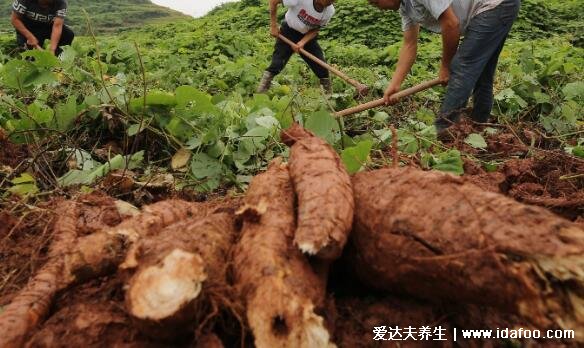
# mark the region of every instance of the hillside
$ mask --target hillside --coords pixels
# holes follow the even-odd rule
[[[122,0],[118,1],[104,0],[97,1],[87,0],[75,0],[69,2],[69,16],[66,22],[73,27],[79,34],[84,35],[86,32],[86,19],[83,10],[87,11],[92,23],[94,30],[98,33],[116,32],[125,29],[143,26],[145,24],[173,21],[190,18],[179,12],[153,4],[148,0]],[[0,0],[0,31],[12,30],[9,20],[11,9],[12,0]]]
[[[291,340],[308,335],[306,346],[321,347],[330,339],[339,347],[381,347],[373,337],[387,328],[444,328],[452,342],[452,329],[530,328],[546,332],[577,332],[575,340],[550,337],[544,341],[524,337],[456,342],[462,346],[581,346],[584,341],[584,92],[584,10],[580,0],[523,0],[520,15],[500,56],[494,88],[494,108],[488,123],[474,123],[463,109],[463,120],[438,137],[434,123],[446,89],[439,85],[386,105],[338,118],[338,111],[380,99],[394,71],[401,43],[400,21],[396,13],[379,11],[362,0],[337,1],[337,15],[320,36],[328,62],[370,88],[369,94],[359,99],[354,87],[333,75],[333,94],[326,95],[302,59],[295,54],[266,95],[254,92],[273,51],[274,41],[268,32],[267,0],[245,0],[223,5],[202,18],[152,25],[91,37],[80,37],[57,58],[44,51],[16,52],[12,34],[0,35],[0,344],[7,336],[32,346],[174,346],[253,347],[304,346]],[[436,79],[441,59],[441,37],[422,31],[417,59],[403,89]],[[300,230],[330,243],[308,258],[312,245],[299,241]],[[324,239],[322,227],[344,230]],[[281,133],[296,122],[316,136],[296,127],[282,138]],[[260,326],[274,340],[262,346]],[[322,268],[343,250],[342,258]]]

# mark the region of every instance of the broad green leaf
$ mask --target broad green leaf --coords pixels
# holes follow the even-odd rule
[[[70,97],[66,103],[59,103],[55,108],[55,120],[58,130],[65,131],[69,129],[75,120],[77,116],[77,106],[76,101],[74,97]]]
[[[278,120],[275,117],[271,116],[263,116],[255,119],[257,125],[268,129],[272,129],[279,126],[280,124]]]
[[[485,140],[482,135],[476,133],[472,133],[465,139],[465,143],[477,149],[484,149],[488,146]]]
[[[151,106],[173,106],[177,104],[176,97],[171,93],[166,92],[162,91],[152,91],[146,94],[146,105]]]
[[[441,171],[448,172],[458,175],[464,174],[463,161],[461,157],[461,153],[457,150],[448,150],[450,151],[439,154],[436,159],[435,157],[436,163],[432,167],[433,169]]]
[[[566,99],[584,99],[584,81],[576,81],[578,82],[574,82],[566,84],[562,90],[563,93]]]
[[[577,157],[584,158],[584,146],[577,146],[572,149],[572,155],[576,156]]]
[[[27,107],[28,115],[37,123],[42,125],[46,125],[50,123],[53,119],[54,111],[46,106],[41,105],[37,102],[34,102]]]
[[[31,75],[37,72],[37,69],[30,62],[21,60],[14,60],[10,60],[10,61],[4,65],[0,73],[2,80],[3,84],[11,88],[16,89],[28,87],[24,83]]]
[[[54,83],[58,81],[58,78],[56,74],[50,71],[37,71],[25,77],[24,84],[26,86],[37,86]]]
[[[53,55],[50,51],[46,50],[29,50],[22,53],[22,57],[29,57],[34,58],[32,64],[40,68],[44,68],[47,69],[57,67],[60,63],[59,59]]]
[[[22,184],[14,185],[7,190],[13,194],[23,197],[24,196],[33,195],[39,192],[39,190],[35,183],[24,183],[26,184]]]
[[[72,170],[59,179],[58,180],[60,186],[65,187],[73,185],[89,185],[94,183],[97,179],[106,175],[113,170],[119,170],[127,168],[127,169],[131,170],[141,166],[143,161],[144,151],[140,151],[130,156],[126,156],[118,155],[114,157],[108,162],[88,171],[78,170]]]
[[[361,170],[366,162],[370,154],[373,144],[373,142],[369,140],[366,140],[359,143],[355,146],[347,148],[341,152],[341,157],[350,175],[354,174]]]
[[[211,157],[204,153],[199,153],[192,156],[191,163],[191,171],[195,178],[199,179],[212,178],[221,175],[222,171],[222,164],[218,160]]]
[[[14,185],[7,190],[11,193],[22,197],[35,194],[39,192],[39,190],[36,184],[36,181],[34,177],[28,173],[23,173],[18,177],[10,181]]]
[[[31,183],[35,183],[36,181],[34,177],[30,174],[25,172],[18,177],[11,180],[11,183],[17,185],[15,184]]]
[[[332,145],[336,143],[340,138],[340,133],[339,126],[337,121],[329,112],[325,111],[319,111],[308,115],[308,116],[305,122],[305,128],[313,132],[318,136],[322,138]]]

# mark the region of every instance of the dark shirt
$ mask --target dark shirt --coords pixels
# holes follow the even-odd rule
[[[55,0],[53,5],[48,8],[43,8],[39,5],[38,0],[14,0],[12,7],[13,12],[19,14],[20,16],[33,21],[44,23],[51,23],[55,17],[65,18],[67,13],[67,0]]]

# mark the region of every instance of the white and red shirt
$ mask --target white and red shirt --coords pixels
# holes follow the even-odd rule
[[[333,5],[328,6],[321,12],[316,11],[313,4],[313,0],[283,0],[283,5],[289,8],[285,16],[285,19],[289,27],[301,33],[305,34],[311,30],[318,29],[327,25],[335,13],[335,9]]]

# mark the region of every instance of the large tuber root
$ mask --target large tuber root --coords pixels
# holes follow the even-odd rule
[[[498,194],[484,191],[471,184],[465,184],[462,179],[445,174],[408,169],[384,169],[356,175],[353,180],[356,206],[355,224],[352,237],[354,265],[361,279],[370,286],[384,290],[404,293],[433,301],[472,303],[496,307],[519,315],[537,327],[558,327],[575,330],[577,338],[584,333],[584,233],[582,227],[561,218],[544,209],[525,205]]]
[[[145,333],[160,337],[172,338],[199,325],[206,314],[202,309],[213,306],[208,304],[212,299],[214,291],[221,291],[226,288],[226,261],[235,238],[233,213],[217,212],[201,220],[190,219],[171,225],[155,237],[139,241],[137,247],[127,257],[124,267],[135,269],[134,273],[127,285],[126,302],[128,313],[136,320]]]
[[[48,261],[19,294],[0,316],[0,347],[19,347],[31,329],[35,327],[47,314],[54,298],[57,293],[75,284],[114,272],[123,259],[128,247],[142,236],[148,236],[177,221],[207,213],[203,205],[176,200],[172,200],[154,204],[144,208],[143,213],[125,221],[115,227],[78,238],[77,226],[79,215],[83,219],[83,214],[79,212],[78,202],[68,201],[59,205],[57,211],[58,217],[54,227],[55,240],[52,242]]]
[[[256,347],[326,347],[331,345],[329,332],[324,326],[324,319],[315,313],[315,308],[324,304],[325,289],[300,251],[294,247],[292,242],[295,224],[294,207],[294,195],[287,167],[276,160],[270,166],[268,171],[255,177],[250,186],[243,207],[239,212],[244,221],[242,235],[234,253],[235,283],[247,309],[247,318],[254,335]]]
[[[290,173],[298,199],[298,225],[295,235],[294,243],[299,247],[302,252],[327,260],[334,260],[340,256],[348,238],[352,226],[354,203],[351,180],[338,154],[326,141],[317,137],[296,123],[291,128],[282,132],[282,141],[291,147],[289,166]]]
[[[76,238],[76,204],[70,201],[59,204],[57,211],[58,217],[56,221],[54,230],[55,238],[49,251],[49,260],[26,285],[0,315],[0,348],[21,347],[28,334],[36,325],[46,317],[55,295],[60,290],[66,286],[61,276],[63,267],[62,257],[73,244]]]
[[[164,228],[179,221],[195,217],[204,217],[207,213],[207,209],[204,204],[194,203],[178,200],[167,200],[144,207],[141,213],[124,221],[115,227],[92,234],[78,239],[74,247],[65,254],[65,274],[70,277],[69,282],[74,283],[113,273],[123,261],[127,251],[141,238],[149,237],[156,234]]]

